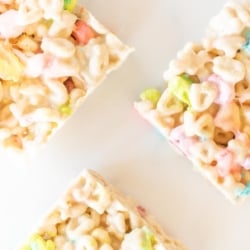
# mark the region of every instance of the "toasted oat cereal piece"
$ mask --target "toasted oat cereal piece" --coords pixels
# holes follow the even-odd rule
[[[169,67],[164,74],[164,79],[167,83],[167,88],[162,91],[152,89],[148,89],[141,94],[141,100],[135,103],[135,107],[141,115],[156,127],[167,138],[169,142],[189,159],[195,167],[232,201],[242,200],[250,194],[250,134],[249,130],[250,120],[249,110],[250,104],[250,3],[242,4],[234,1],[226,4],[219,14],[212,19],[204,39],[198,44],[188,43],[183,50],[177,54],[177,58],[170,62]]]
[[[83,7],[77,5],[76,0],[60,0],[56,1],[46,0],[10,0],[1,2],[0,21],[0,133],[0,146],[7,148],[12,148],[25,152],[47,142],[48,138],[58,130],[76,109],[79,104],[103,81],[108,74],[122,64],[132,49],[125,45],[101,24]]]
[[[50,212],[44,219],[36,231],[21,249],[26,250],[36,249],[37,250],[84,250],[119,250],[184,250],[184,246],[167,236],[161,228],[147,212],[145,208],[135,204],[128,198],[119,193],[99,175],[92,170],[84,170],[82,174],[73,182],[64,195]]]

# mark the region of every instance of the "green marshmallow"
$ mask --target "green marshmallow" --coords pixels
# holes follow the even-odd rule
[[[22,250],[55,250],[55,243],[53,241],[49,240],[44,240],[40,235],[36,234],[31,237],[31,238],[28,245],[23,247]]]
[[[78,0],[64,0],[64,9],[70,11],[71,13],[74,9],[76,5],[77,1]]]
[[[150,102],[155,106],[156,106],[160,98],[161,94],[159,90],[153,88],[149,88],[145,90],[141,93],[140,98],[142,98],[140,99],[144,101],[148,101]]]
[[[46,250],[55,250],[55,243],[53,241],[49,240],[46,242]]]
[[[183,75],[172,78],[168,83],[168,87],[170,92],[174,95],[182,102],[188,105],[190,105],[189,94],[189,90],[190,86],[192,83],[192,81],[187,75],[183,74]]]
[[[144,227],[143,230],[144,234],[144,238],[142,246],[142,250],[153,250],[153,243],[155,239],[154,240],[154,236],[150,230],[146,227]]]
[[[61,107],[60,105],[59,112],[64,115],[69,116],[72,114],[72,110],[69,104],[70,103],[66,103],[65,105],[64,103]]]

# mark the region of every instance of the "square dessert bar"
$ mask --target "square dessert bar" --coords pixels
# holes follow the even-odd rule
[[[135,103],[136,108],[142,116],[155,126],[168,140],[173,146],[192,162],[195,168],[208,179],[232,201],[240,201],[250,194],[250,2],[242,4],[237,2],[228,2],[218,15],[212,18],[206,34],[200,43],[188,43],[177,55],[176,59],[170,62],[169,66],[164,75],[164,79],[167,85],[161,90],[147,88],[141,95],[141,100]]]
[[[64,195],[57,203],[48,215],[44,219],[41,224],[27,242],[21,249],[24,250],[84,250],[143,250],[182,250],[186,249],[176,241],[167,236],[160,227],[142,206],[136,205],[128,198],[120,194],[98,174],[92,170],[84,170],[82,174],[73,182]]]
[[[4,148],[13,148],[22,151],[27,151],[39,145],[46,143],[48,138],[58,130],[72,114],[80,103],[103,81],[107,74],[119,66],[127,57],[131,50],[101,24],[83,7],[77,5],[75,0],[59,0],[55,1],[33,0],[9,0],[0,2],[0,145]]]

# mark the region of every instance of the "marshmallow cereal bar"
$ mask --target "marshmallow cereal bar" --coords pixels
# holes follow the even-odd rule
[[[103,81],[107,74],[119,66],[127,57],[131,50],[101,24],[83,7],[77,5],[76,0],[1,0],[0,4],[0,145],[5,149],[12,148],[23,152],[47,142],[48,138],[63,125],[66,119],[70,117],[80,103]]]
[[[152,124],[167,138],[170,143],[192,162],[195,168],[218,188],[233,202],[242,200],[250,194],[250,2],[240,3],[233,1],[226,4],[219,14],[211,19],[206,35],[200,43],[188,43],[177,55],[176,59],[170,62],[169,66],[164,75],[164,79],[167,85],[161,90],[150,88],[145,90],[141,95],[141,100],[135,103],[136,108],[142,116]]]
[[[182,250],[186,249],[176,241],[167,236],[153,219],[148,214],[144,207],[136,205],[130,200],[120,194],[98,174],[92,170],[84,170],[77,180],[72,184],[63,197],[59,200],[54,208],[45,218],[37,230],[21,249],[26,250],[119,250]]]

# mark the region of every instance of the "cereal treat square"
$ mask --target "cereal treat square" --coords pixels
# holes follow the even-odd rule
[[[212,18],[206,34],[200,43],[189,43],[177,54],[177,58],[170,62],[169,67],[164,74],[164,79],[167,84],[162,90],[151,88],[145,90],[141,95],[141,100],[135,103],[136,108],[142,116],[155,126],[168,140],[173,146],[192,162],[195,168],[218,188],[232,201],[240,201],[250,194],[250,3],[228,2],[218,15]]]
[[[83,172],[68,189],[64,196],[59,200],[55,206],[42,222],[38,229],[21,249],[26,250],[116,250],[186,250],[179,243],[166,235],[161,228],[147,212],[143,207],[135,204],[128,198],[119,193],[98,174],[92,170],[84,170]]]
[[[77,5],[76,0],[5,0],[0,2],[0,135],[0,144],[4,149],[13,148],[23,152],[35,147],[46,143],[48,138],[64,124],[66,119],[70,117],[80,103],[103,81],[107,74],[119,66],[132,50],[125,45],[114,35],[104,27],[83,7]]]

